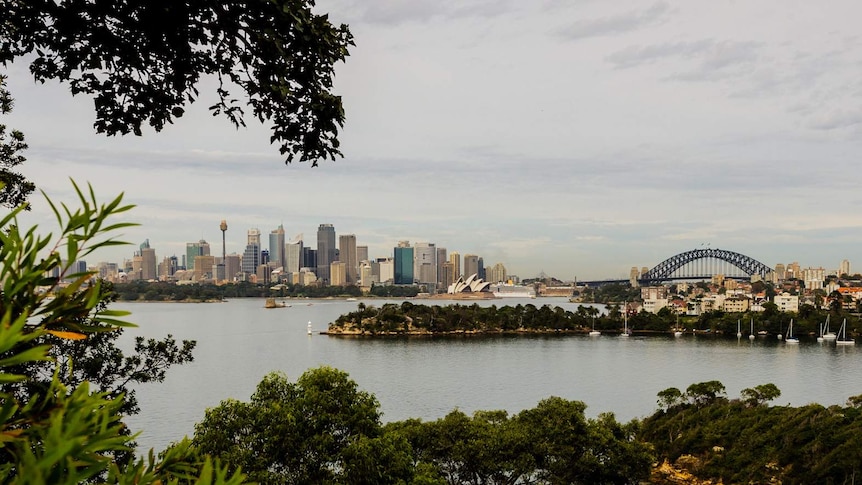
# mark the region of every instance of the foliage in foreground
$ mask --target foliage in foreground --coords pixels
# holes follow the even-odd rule
[[[411,420],[380,425],[377,399],[362,390],[344,372],[325,367],[307,371],[293,384],[281,374],[271,374],[262,381],[248,403],[229,399],[207,412],[203,421],[196,425],[194,443],[201,451],[219,457],[233,468],[241,467],[253,481],[284,484],[323,483],[378,484],[417,483],[459,484],[466,483],[570,483],[575,484],[634,483],[648,476],[651,460],[649,446],[635,440],[636,424],[619,424],[611,414],[603,414],[597,419],[586,419],[584,403],[553,397],[540,402],[537,407],[510,417],[503,411],[481,411],[470,417],[456,410],[440,420],[429,422]]]
[[[238,473],[228,474],[226,468],[201,455],[186,443],[180,443],[160,456],[129,463],[116,457],[133,450],[133,441],[121,419],[126,397],[115,388],[91,391],[90,382],[75,377],[74,362],[57,353],[65,341],[85,341],[94,334],[114,332],[131,324],[119,320],[127,313],[110,310],[104,305],[101,282],[93,279],[90,273],[72,273],[72,264],[98,248],[122,243],[108,235],[130,223],[108,223],[108,219],[130,209],[119,196],[109,203],[99,205],[91,188],[87,196],[75,185],[81,207],[75,210],[51,204],[60,227],[60,237],[38,235],[36,226],[24,231],[17,218],[23,207],[13,210],[0,221],[0,361],[0,482],[28,484],[74,484],[89,481],[129,484],[182,483],[241,483],[243,477]],[[51,375],[40,381],[25,372],[35,368],[50,369]],[[48,276],[56,269],[62,275],[58,278]]]

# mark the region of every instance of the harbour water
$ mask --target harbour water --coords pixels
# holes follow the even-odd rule
[[[247,400],[262,377],[271,371],[283,371],[292,381],[309,368],[326,365],[347,371],[360,388],[377,396],[385,422],[409,418],[436,419],[457,408],[469,414],[477,410],[503,409],[513,413],[536,405],[543,397],[556,396],[586,402],[588,416],[611,411],[622,421],[648,415],[656,409],[656,393],[669,387],[685,388],[696,381],[719,380],[727,387],[729,397],[738,397],[740,389],[773,382],[783,393],[773,404],[842,404],[851,396],[862,394],[862,346],[840,346],[803,339],[799,345],[787,345],[773,338],[743,339],[687,335],[681,337],[555,336],[528,336],[371,339],[317,335],[340,315],[356,309],[356,301],[332,300],[287,300],[288,308],[264,309],[264,299],[240,299],[222,303],[123,303],[114,307],[133,311],[128,319],[140,326],[123,334],[120,345],[130,348],[136,335],[159,339],[171,333],[177,339],[196,339],[195,362],[170,369],[164,382],[137,386],[141,413],[125,420],[134,431],[143,431],[139,437],[140,450],[160,449],[192,432],[205,410],[228,398]],[[573,310],[579,306],[562,299],[486,300],[481,305],[547,304]],[[379,306],[386,300],[364,300],[365,304]],[[307,335],[308,321],[316,334]]]

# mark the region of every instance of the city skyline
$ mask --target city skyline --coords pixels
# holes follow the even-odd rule
[[[842,259],[859,260],[862,223],[854,175],[862,143],[862,62],[862,51],[854,20],[862,13],[862,5],[848,1],[788,6],[780,1],[724,4],[665,1],[646,3],[592,2],[467,2],[401,3],[382,0],[324,0],[315,9],[329,12],[333,22],[349,24],[357,42],[345,64],[338,66],[334,91],[344,99],[347,121],[339,138],[346,158],[314,168],[298,163],[285,167],[264,126],[253,123],[241,131],[207,112],[216,80],[203,79],[200,100],[160,134],[145,130],[143,137],[105,137],[93,133],[92,100],[70,96],[67,85],[33,83],[24,62],[5,67],[16,108],[2,122],[24,132],[29,146],[21,171],[57,202],[75,203],[69,178],[90,183],[103,200],[125,191],[126,201],[139,206],[123,218],[143,225],[125,230],[121,238],[136,245],[148,238],[159,251],[181,255],[187,242],[204,239],[217,246],[219,220],[228,220],[227,244],[237,252],[245,230],[258,226],[265,234],[282,223],[287,234],[309,233],[323,220],[352,234],[376,256],[400,240],[431,241],[450,250],[483,255],[488,266],[502,261],[510,272],[529,279],[543,272],[565,279],[625,278],[632,266],[653,266],[674,255],[706,244],[743,253],[771,267],[796,261],[805,266],[834,268]],[[53,216],[38,193],[31,198],[33,210],[21,219],[52,231]],[[121,261],[131,252],[121,246],[89,259]]]

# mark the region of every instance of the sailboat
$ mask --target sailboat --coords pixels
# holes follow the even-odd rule
[[[595,327],[595,318],[593,318],[593,325],[592,329],[589,333],[589,336],[600,336],[601,334],[601,332],[596,330]]]
[[[739,319],[738,318],[737,327],[737,335],[736,333],[737,338],[741,338],[742,337],[741,328],[741,324]]]
[[[755,336],[753,328],[753,318],[751,318],[750,325],[750,331],[749,338],[750,340],[754,340],[755,338]]]
[[[793,321],[792,318],[788,328],[788,332],[787,337],[784,341],[788,344],[797,344],[799,343],[799,339],[794,336],[793,333]]]
[[[312,325],[311,321],[309,321],[307,325],[307,333],[308,335],[312,335],[313,334]]]
[[[817,342],[821,342],[821,344],[824,340],[823,333],[823,323],[819,324],[819,333],[817,338]]]
[[[624,316],[624,331],[621,335],[621,337],[629,337],[629,331],[627,325],[627,302],[625,303]]]
[[[829,315],[827,315],[826,323],[825,324],[824,328],[823,339],[828,340],[836,340],[838,336],[834,333],[829,331]]]
[[[836,345],[855,345],[855,341],[852,338],[848,339],[846,335],[846,317],[843,321],[838,334],[840,337],[836,339]]]

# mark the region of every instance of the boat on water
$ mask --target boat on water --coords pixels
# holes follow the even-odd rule
[[[737,327],[737,333],[736,335],[738,339],[742,337],[741,328],[741,323],[739,319],[738,318]]]
[[[592,329],[589,333],[589,336],[593,337],[596,336],[600,336],[601,334],[601,332],[596,330],[595,327],[595,318],[593,318],[593,324]]]
[[[750,331],[749,338],[750,340],[754,340],[756,338],[755,335],[753,325],[753,317],[750,321]]]
[[[855,341],[851,338],[848,339],[846,333],[846,317],[843,321],[838,333],[838,337],[836,339],[836,345],[855,345]]]
[[[838,335],[833,332],[830,332],[829,327],[829,315],[827,315],[826,324],[825,322],[824,329],[822,334],[822,338],[825,340],[836,340]]]
[[[348,298],[344,301],[353,302],[358,301],[357,298],[351,297],[349,298]]]
[[[307,325],[307,333],[309,336],[313,334],[312,324],[310,320]]]
[[[799,343],[799,339],[793,335],[793,319],[791,319],[788,329],[787,338],[786,336],[785,343],[790,344],[797,344]]]
[[[621,333],[621,337],[628,337],[630,336],[629,331],[627,325],[627,302],[624,306],[624,330],[622,334]]]

